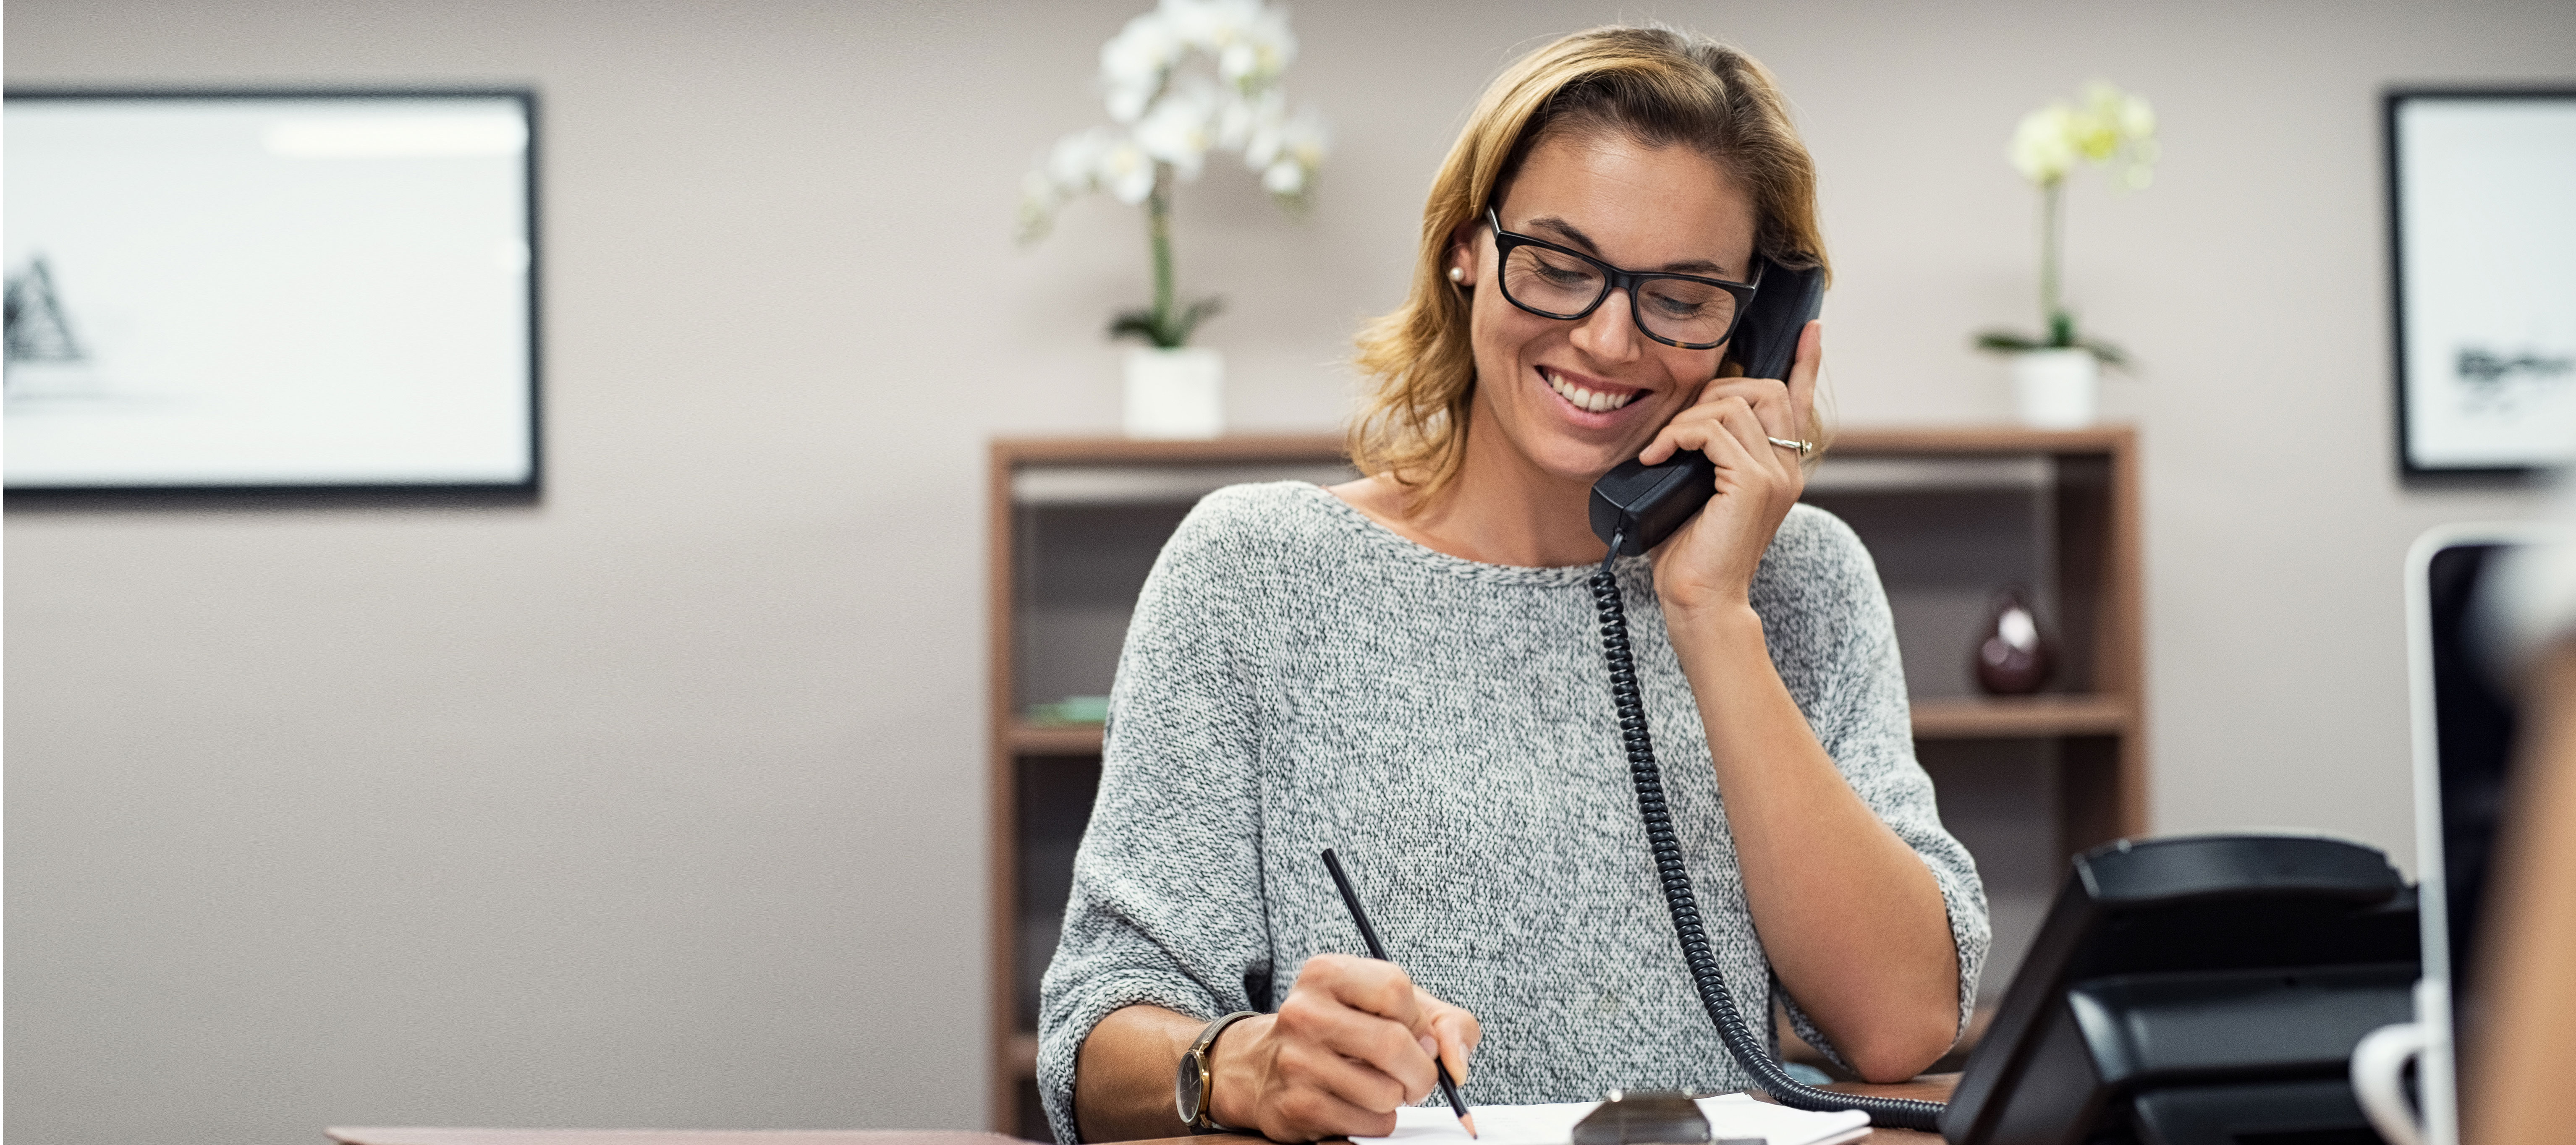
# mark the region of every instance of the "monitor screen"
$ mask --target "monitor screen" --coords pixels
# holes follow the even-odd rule
[[[10,92],[5,104],[6,270],[5,481],[10,490],[464,487],[534,491],[538,475],[532,95],[524,91],[314,94]]]
[[[2492,542],[2448,544],[2431,555],[2426,572],[2430,625],[2434,731],[2437,743],[2445,940],[2455,1026],[2474,1022],[2479,921],[2491,875],[2492,854],[2507,789],[2515,732],[2515,704],[2499,687],[2478,636],[2478,593],[2515,545]]]

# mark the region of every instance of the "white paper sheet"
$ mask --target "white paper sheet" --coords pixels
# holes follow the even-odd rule
[[[1513,1106],[1470,1106],[1482,1137],[1471,1140],[1446,1105],[1401,1108],[1395,1133],[1386,1137],[1352,1137],[1356,1145],[1569,1145],[1574,1125],[1598,1106],[1597,1101]],[[1717,1139],[1763,1138],[1771,1145],[1831,1145],[1856,1140],[1868,1133],[1867,1115],[1857,1111],[1825,1113],[1801,1111],[1759,1101],[1743,1093],[1697,1099]]]

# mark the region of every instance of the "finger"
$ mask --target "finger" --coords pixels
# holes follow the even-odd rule
[[[1330,1051],[1391,1080],[1406,1102],[1419,1100],[1436,1085],[1437,1076],[1431,1052],[1420,1045],[1417,1035],[1388,1020],[1354,1014],[1349,1021],[1329,1023],[1316,1043]]]
[[[1352,1103],[1327,1090],[1312,1087],[1284,1095],[1275,1107],[1286,1125],[1261,1125],[1265,1134],[1281,1140],[1304,1141],[1357,1136],[1383,1137],[1392,1135],[1398,1119],[1393,1109],[1374,1111]]]
[[[1776,473],[1780,451],[1769,445],[1761,423],[1749,404],[1739,399],[1717,408],[1716,415],[1722,432],[1711,434],[1709,442],[1703,449],[1721,471],[1754,468]]]
[[[1638,460],[1645,465],[1660,465],[1670,460],[1678,451],[1698,448],[1698,437],[1693,435],[1710,431],[1698,427],[1707,420],[1706,407],[1694,406],[1685,409],[1662,428],[1639,455]]]
[[[1639,454],[1637,460],[1642,464],[1651,466],[1664,464],[1681,447],[1676,440],[1674,427],[1680,418],[1676,418],[1676,423],[1667,423]],[[1684,410],[1685,416],[1690,411]]]
[[[1722,396],[1738,396],[1751,403],[1768,436],[1789,440],[1802,440],[1804,427],[1803,419],[1795,408],[1791,394],[1785,383],[1766,379],[1740,379],[1711,384],[1710,390]]]
[[[1676,447],[1667,438],[1663,430],[1659,432],[1640,453],[1638,460],[1643,464],[1658,465],[1669,459]],[[1682,408],[1681,415],[1687,415],[1691,409],[1711,401],[1723,379],[1702,383],[1700,388]]]
[[[1753,458],[1770,451],[1763,426],[1750,401],[1740,396],[1732,395],[1704,409],[1692,411],[1697,415],[1687,426],[1676,425],[1675,437],[1686,447],[1699,449],[1724,465],[1719,451],[1724,443],[1731,442],[1740,448],[1743,456]]]
[[[1420,1099],[1430,1088],[1429,1082],[1417,1089],[1361,1061],[1351,1059],[1325,1044],[1309,1042],[1283,1047],[1277,1064],[1289,1094],[1307,1091],[1324,1093],[1359,1110],[1383,1114]]]
[[[1807,440],[1804,430],[1804,419],[1795,411],[1785,388],[1764,396],[1754,404],[1754,412],[1769,445],[1784,462],[1794,465],[1803,453],[1796,445],[1781,446],[1775,443],[1781,441],[1794,443]]]
[[[1729,432],[1717,417],[1725,401],[1732,400],[1742,405],[1741,397],[1733,395],[1719,395],[1707,404],[1686,409],[1662,429],[1639,458],[1642,463],[1650,465],[1661,464],[1680,450],[1703,450],[1711,437]]]
[[[1396,1021],[1357,1009],[1328,1002],[1307,1007],[1299,1013],[1293,1030],[1302,1042],[1318,1046],[1386,1078],[1410,1100],[1417,1100],[1437,1082],[1431,1054],[1420,1046],[1417,1033]],[[1345,1095],[1359,1101],[1361,1094],[1344,1089]]]
[[[1421,994],[1401,968],[1390,962],[1339,955],[1319,955],[1309,961],[1307,974],[1319,972],[1318,983],[1330,997],[1352,1008],[1396,1022],[1410,1031],[1421,1032],[1425,1019],[1419,999]]]
[[[1477,1021],[1470,1012],[1452,1007],[1444,1010],[1435,1016],[1432,1022],[1440,1059],[1449,1069],[1452,1079],[1462,1086],[1469,1081],[1470,1058],[1480,1034]]]

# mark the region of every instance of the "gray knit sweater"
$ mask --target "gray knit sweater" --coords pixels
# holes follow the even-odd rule
[[[1317,485],[1283,482],[1225,488],[1202,500],[1164,548],[1138,600],[1112,693],[1101,787],[1078,857],[1060,945],[1043,983],[1038,1080],[1057,1139],[1072,1143],[1076,1053],[1096,1022],[1120,1007],[1146,1002],[1198,1017],[1276,1008],[1310,955],[1366,951],[1318,855],[1336,847],[1391,954],[1423,988],[1478,1015],[1484,1034],[1464,1096],[1479,1104],[1586,1100],[1617,1086],[1717,1091],[1749,1086],[1698,1003],[1656,881],[1621,747],[1587,579],[1593,567],[1521,568],[1456,559],[1402,539]],[[1942,891],[1959,956],[1963,1026],[1989,940],[1986,902],[1969,854],[1940,824],[1929,779],[1913,757],[1906,694],[1888,607],[1867,551],[1839,518],[1801,504],[1780,527],[1751,586],[1775,668],[1857,794],[1925,861]],[[1644,558],[1626,558],[1618,567],[1655,746],[1706,924],[1738,1008],[1765,1031],[1777,991],[1802,1037],[1834,1052],[1772,976],[1749,917],[1704,729],[1669,639]]]

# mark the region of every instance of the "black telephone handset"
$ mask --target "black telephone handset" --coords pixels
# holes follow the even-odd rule
[[[1591,529],[1606,543],[1620,536],[1620,555],[1639,555],[1659,543],[1713,497],[1714,467],[1699,451],[1679,451],[1663,465],[1646,466],[1630,458],[1597,481],[1590,502]],[[1820,314],[1824,285],[1821,267],[1793,268],[1767,260],[1753,302],[1732,337],[1728,355],[1743,366],[1745,377],[1787,379],[1804,326]]]

